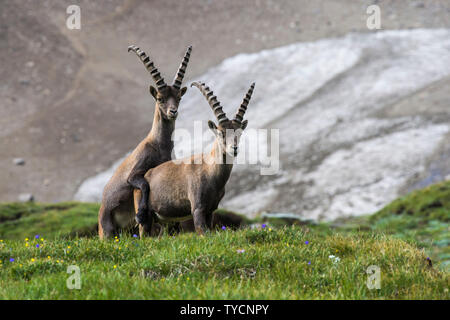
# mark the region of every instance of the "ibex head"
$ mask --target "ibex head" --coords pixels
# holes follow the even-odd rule
[[[223,110],[217,98],[206,84],[201,82],[195,82],[190,85],[195,86],[203,93],[214,113],[218,121],[218,126],[212,120],[208,121],[208,125],[215,135],[223,154],[227,154],[233,157],[237,157],[238,151],[239,141],[243,131],[247,127],[248,121],[243,119],[246,110],[255,86],[255,82],[251,85],[246,95],[233,120],[229,120]]]
[[[158,70],[154,65],[154,62],[138,47],[133,45],[128,48],[128,52],[133,51],[141,60],[151,75],[156,84],[156,88],[151,85],[149,89],[151,94],[155,99],[157,103],[157,106],[164,118],[171,120],[176,120],[178,113],[178,108],[181,98],[185,93],[187,89],[186,87],[181,88],[182,81],[184,77],[189,60],[192,49],[192,46],[189,46],[181,63],[172,85],[167,85]]]

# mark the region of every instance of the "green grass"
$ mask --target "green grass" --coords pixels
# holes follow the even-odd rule
[[[62,237],[87,236],[97,234],[97,217],[99,208],[99,204],[89,203],[65,202],[52,204],[28,203],[10,203],[0,204],[0,239],[22,239],[38,234],[42,234],[49,238]]]
[[[214,232],[203,237],[192,234],[183,234],[174,238],[169,236],[140,240],[127,236],[111,241],[100,241],[94,238],[85,238],[46,240],[31,238],[27,241],[4,240],[0,244],[0,298],[5,299],[449,299],[448,284],[448,274],[429,267],[424,252],[404,241],[387,236],[363,233],[325,235],[294,226],[270,230],[266,228]],[[81,290],[69,290],[66,286],[66,281],[69,276],[66,272],[68,265],[76,265],[81,268]],[[366,270],[372,264],[381,268],[381,290],[369,290],[366,285],[367,277]],[[328,255],[339,256],[340,262],[334,262]]]
[[[265,219],[245,220],[246,225],[265,222],[271,227],[230,231],[212,232],[203,237],[192,234],[139,240],[125,234],[116,240],[100,242],[96,236],[98,205],[74,202],[54,204],[0,204],[0,298],[5,299],[414,299],[449,299],[450,233],[450,182],[444,182],[412,193],[395,201],[374,215],[341,220],[330,223],[313,224],[290,219]],[[69,290],[66,286],[68,265],[77,265],[81,268],[82,290]],[[367,278],[366,269],[371,265],[378,265],[381,271],[381,290],[369,290],[366,285]],[[329,255],[339,256],[340,262],[333,262]],[[429,267],[428,256],[434,264]]]
[[[413,192],[394,201],[378,212],[373,215],[339,221],[334,223],[336,229],[342,231],[361,231],[383,233],[406,241],[424,249],[426,253],[439,268],[450,272],[450,181],[445,181]]]

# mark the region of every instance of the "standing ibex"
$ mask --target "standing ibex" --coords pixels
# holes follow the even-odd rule
[[[142,201],[139,205],[136,221],[144,225],[149,211],[148,204],[149,186],[143,175],[150,169],[170,159],[173,148],[172,134],[174,130],[180,101],[187,89],[186,87],[181,88],[182,82],[190,56],[192,47],[188,47],[179,69],[172,85],[167,85],[154,64],[147,55],[136,46],[130,46],[127,50],[135,52],[150,73],[158,88],[150,87],[150,93],[155,98],[156,102],[151,132],[139,144],[129,156],[123,161],[105,187],[98,219],[99,225],[99,234],[100,238],[110,237],[116,233],[118,229],[128,227],[133,223],[135,215],[133,199],[133,189],[136,188],[142,191]]]
[[[212,214],[225,194],[225,186],[230,176],[233,165],[233,160],[237,155],[240,136],[247,125],[247,120],[242,121],[254,88],[254,84],[252,84],[245,97],[233,120],[228,119],[216,97],[210,89],[203,83],[194,82],[191,86],[198,87],[208,101],[218,121],[218,127],[212,120],[207,123],[215,135],[215,139],[211,152],[207,154],[198,154],[186,159],[168,161],[150,170],[144,175],[150,186],[149,201],[154,213],[148,223],[150,229],[153,218],[160,222],[166,223],[185,220],[193,218],[195,229],[201,235],[207,226],[211,229]],[[135,189],[134,194],[135,206],[141,202],[141,190]]]

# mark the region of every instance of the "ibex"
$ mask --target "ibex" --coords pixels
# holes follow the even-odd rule
[[[149,170],[144,176],[150,186],[149,204],[152,208],[152,214],[148,223],[150,230],[154,218],[158,222],[168,223],[184,221],[193,218],[195,229],[198,234],[203,234],[207,227],[211,228],[212,220],[212,214],[225,194],[225,186],[230,176],[233,165],[233,160],[237,155],[240,136],[248,124],[247,120],[243,121],[243,117],[247,109],[255,84],[253,83],[247,93],[233,120],[228,119],[215,95],[204,83],[195,82],[190,86],[196,86],[206,98],[218,121],[218,126],[212,121],[207,122],[216,137],[210,153],[197,154],[185,159],[169,161]],[[134,195],[135,205],[140,204],[142,192],[135,188]]]
[[[154,64],[146,54],[134,45],[128,48],[128,52],[133,51],[142,61],[156,83],[156,88],[150,86],[149,91],[156,101],[152,128],[148,135],[142,140],[134,150],[119,166],[105,187],[98,218],[100,239],[110,237],[117,233],[118,229],[132,226],[134,219],[144,225],[149,211],[148,204],[149,186],[143,175],[150,169],[171,159],[171,155],[173,148],[172,134],[175,128],[175,123],[178,113],[178,108],[181,98],[186,93],[187,87],[180,88],[188,64],[192,48],[190,45],[187,50],[176,75],[172,85],[167,85]],[[133,188],[139,189],[142,193],[142,201],[139,205],[136,217],[133,200]]]

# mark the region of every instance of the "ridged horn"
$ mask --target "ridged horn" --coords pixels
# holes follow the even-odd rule
[[[239,108],[234,118],[234,121],[241,123],[243,119],[245,113],[253,92],[255,85],[255,83],[252,83],[249,89],[244,98],[242,103]]]
[[[193,82],[190,87],[194,86],[198,88],[205,97],[206,98],[216,117],[219,123],[225,122],[229,121],[220,104],[213,92],[204,82]]]
[[[177,88],[179,90],[181,87],[182,82],[186,71],[187,65],[188,65],[192,49],[192,46],[189,46],[180,65],[176,76],[174,79],[173,83],[173,87]]]
[[[128,52],[133,51],[140,59],[143,63],[146,68],[150,73],[152,77],[156,84],[158,90],[160,90],[166,87],[167,86],[165,82],[157,68],[154,66],[154,62],[150,60],[149,56],[148,56],[138,47],[134,45],[132,45],[128,47]]]

